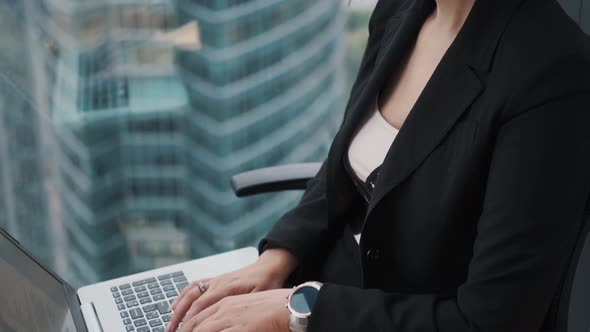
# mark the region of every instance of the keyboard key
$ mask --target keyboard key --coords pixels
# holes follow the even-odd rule
[[[157,279],[154,277],[152,277],[145,280],[147,281],[145,282],[150,283],[157,282]]]
[[[156,294],[158,295],[154,295],[153,298],[154,301],[157,301],[165,299],[165,296],[162,294]]]
[[[171,285],[173,284],[173,281],[171,280],[164,280],[160,283],[164,286]]]
[[[123,310],[127,309],[126,308],[124,304],[118,304],[117,306],[120,311]]]
[[[171,305],[174,303],[174,302],[176,298],[173,298],[169,299],[170,306]]]
[[[146,290],[146,287],[144,286],[140,286],[138,287],[137,287],[134,289],[136,293],[137,292],[141,292]]]
[[[123,293],[120,293],[124,296],[127,296],[132,294],[134,293],[132,289],[128,289],[121,292]]]
[[[167,301],[163,301],[156,304],[156,306],[160,314],[162,315],[170,313],[169,304]]]
[[[165,275],[158,276],[158,280],[163,280],[171,278],[171,275],[169,274],[163,274]]]
[[[163,325],[161,321],[158,319],[156,320],[151,320],[149,323],[150,327],[162,326]]]
[[[116,298],[122,297],[120,296],[122,295],[118,292],[114,292],[116,293],[113,293],[113,297]]]
[[[146,316],[147,319],[150,320],[154,319],[159,317],[158,311],[154,311],[147,313]]]
[[[123,299],[121,298],[116,298],[115,301],[116,304],[120,304],[123,303]]]
[[[125,296],[124,299],[125,302],[129,302],[132,301],[137,300],[136,296],[135,295],[131,295],[129,296]]]
[[[182,276],[177,277],[173,278],[173,280],[175,283],[186,282],[187,282],[187,281],[186,277]]]
[[[178,293],[175,291],[170,291],[172,292],[167,292],[166,295],[169,299],[170,298],[178,296]]]
[[[142,298],[150,296],[148,295],[150,294],[146,291],[142,292],[139,292],[137,295],[138,298]]]
[[[147,313],[153,311],[157,310],[157,308],[155,304],[149,304],[151,305],[147,305],[143,307],[143,312]]]
[[[141,309],[137,308],[135,308],[130,310],[129,309],[129,313],[132,319],[136,319],[144,316],[144,315]],[[144,306],[144,310],[145,312],[145,308]],[[155,306],[154,309],[155,311]]]
[[[111,292],[115,292],[119,289],[116,287],[112,287],[110,288]]]
[[[177,289],[178,287],[178,292],[182,292],[189,284],[188,282],[184,282],[176,284]]]
[[[127,325],[132,324],[132,320],[129,318],[125,318],[123,321],[125,325]]]
[[[126,331],[134,331],[135,329],[136,328],[132,325],[127,325],[126,327]]]
[[[165,332],[165,331],[164,327],[163,327],[159,326],[161,327],[156,327],[151,330],[153,332]]]
[[[162,290],[158,288],[156,289],[149,290],[151,291],[149,292],[153,295],[157,294],[161,294],[162,292]]]
[[[153,301],[148,297],[143,297],[145,298],[141,298],[139,302],[140,302],[140,304],[152,303],[151,302]]]
[[[172,273],[171,272],[171,276],[174,277],[184,276],[184,272],[180,271]]]
[[[174,286],[170,285],[168,286],[163,287],[164,292],[168,292],[171,291],[176,290]]]
[[[144,326],[148,324],[146,320],[142,318],[141,318],[139,319],[138,319],[134,321],[134,325],[137,327]]]
[[[124,284],[120,286],[119,285],[119,289],[124,290],[131,288],[131,285],[129,284]]]
[[[130,308],[135,307],[139,305],[139,302],[137,301],[130,301],[132,302],[127,302],[127,307]]]
[[[152,289],[159,288],[159,284],[157,283],[150,283],[148,286],[149,289]]]
[[[145,284],[146,282],[144,280],[140,280],[140,281],[133,282],[132,285],[135,287],[137,287]]]
[[[129,313],[126,311],[122,311],[124,312],[120,312],[120,314],[121,318],[125,318],[129,317]]]
[[[167,315],[162,316],[162,320],[165,322],[169,322],[171,318],[170,314],[165,314]]]
[[[143,326],[145,327],[141,327],[137,329],[137,332],[150,332],[150,328],[147,326]]]

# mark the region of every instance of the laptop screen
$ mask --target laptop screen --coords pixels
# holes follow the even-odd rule
[[[65,290],[62,283],[51,275],[4,236],[0,232],[0,332],[75,332],[76,330],[68,304]]]

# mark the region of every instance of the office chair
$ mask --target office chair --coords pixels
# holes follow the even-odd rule
[[[560,292],[554,299],[553,311],[547,314],[547,319],[555,319],[559,329],[554,331],[573,332],[590,332],[590,238],[589,234],[590,226],[590,197],[586,204],[584,215],[584,222],[580,231],[566,276],[562,282]],[[288,190],[304,190],[308,181],[315,176],[321,167],[321,163],[299,163],[258,169],[238,174],[232,177],[231,184],[235,194],[239,197]],[[567,330],[562,329],[567,326]]]

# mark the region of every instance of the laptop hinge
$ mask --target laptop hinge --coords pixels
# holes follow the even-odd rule
[[[90,302],[91,303],[85,303],[81,304],[81,310],[89,332],[104,332],[104,331],[101,325],[95,308],[94,303]]]

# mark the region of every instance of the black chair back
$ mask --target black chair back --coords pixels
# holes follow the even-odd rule
[[[568,269],[568,271],[561,290],[557,305],[553,307],[553,312],[546,318],[556,318],[556,331],[579,332],[590,332],[590,224],[590,200],[587,201],[583,222]]]
[[[587,215],[586,219],[585,232],[583,235],[583,246],[581,250],[575,274],[572,283],[568,312],[568,332],[590,332],[590,235],[588,231],[590,223]]]

